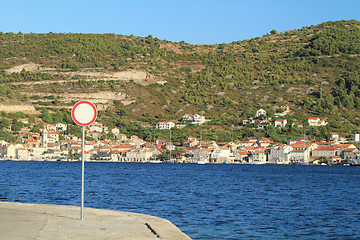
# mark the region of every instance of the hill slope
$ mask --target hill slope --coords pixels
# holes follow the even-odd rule
[[[297,127],[288,127],[282,130],[269,127],[263,130],[256,131],[250,127],[240,128],[242,121],[254,115],[259,108],[265,108],[271,116],[281,106],[290,106],[292,113],[285,117],[293,124],[306,126],[307,118],[317,116],[330,122],[325,130],[307,128],[308,134],[316,138],[325,137],[325,132],[334,131],[352,133],[359,131],[360,93],[360,21],[352,21],[326,22],[318,25],[280,33],[269,34],[253,39],[218,45],[193,45],[182,42],[175,43],[155,38],[150,35],[145,38],[107,34],[102,35],[86,34],[26,34],[0,33],[0,90],[3,104],[15,103],[31,103],[40,111],[45,108],[58,109],[71,108],[76,100],[86,97],[96,102],[101,110],[102,120],[109,124],[131,129],[129,133],[137,133],[140,128],[138,124],[127,122],[132,121],[148,122],[153,126],[159,121],[180,119],[185,113],[200,113],[211,119],[210,126],[200,128],[192,127],[187,130],[177,130],[182,134],[204,132],[205,139],[215,135],[220,140],[226,140],[248,136],[270,136],[280,141],[299,134],[303,131]],[[160,133],[150,133],[142,129],[146,136],[162,135]]]

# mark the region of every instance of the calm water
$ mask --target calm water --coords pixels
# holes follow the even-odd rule
[[[193,239],[360,239],[360,168],[354,167],[247,165],[217,165],[114,163],[85,163],[85,207],[91,207],[134,212],[148,214],[165,218],[172,222]],[[80,205],[80,184],[81,162],[15,162],[1,161],[0,166],[0,201],[13,201],[48,204]]]

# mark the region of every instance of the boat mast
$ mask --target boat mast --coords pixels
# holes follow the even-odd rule
[[[170,155],[169,160],[171,160],[171,147],[172,149],[171,142],[171,128],[169,129],[170,131],[170,139],[169,143],[170,151]]]
[[[304,157],[303,162],[305,162],[306,146],[305,143],[305,129],[304,132]]]

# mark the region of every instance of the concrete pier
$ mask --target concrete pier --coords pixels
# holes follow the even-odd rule
[[[141,214],[108,210],[89,208],[84,208],[84,220],[80,220],[80,207],[72,206],[31,204],[4,202],[0,202],[0,238],[12,240],[61,240],[65,239],[84,240],[106,240],[121,239],[125,240],[132,239],[136,240],[157,239],[182,240],[189,240],[190,238],[182,232],[174,225],[170,221],[157,217]]]

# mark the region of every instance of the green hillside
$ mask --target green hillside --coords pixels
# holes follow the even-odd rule
[[[251,136],[260,137],[270,137],[277,141],[284,142],[289,138],[303,134],[304,128],[308,136],[317,139],[323,139],[332,131],[350,134],[360,131],[360,22],[355,20],[349,21],[327,22],[317,25],[279,33],[274,30],[263,36],[248,40],[216,45],[194,45],[183,42],[176,43],[158,39],[150,35],[146,38],[108,34],[99,35],[91,34],[50,33],[44,34],[0,33],[0,90],[2,104],[17,103],[31,103],[40,111],[50,112],[51,119],[45,118],[44,121],[71,121],[64,113],[75,103],[64,98],[65,94],[110,92],[126,94],[130,104],[125,104],[120,100],[108,101],[100,112],[100,120],[110,126],[119,126],[126,134],[137,134],[148,139],[152,137],[164,137],[166,133],[149,128],[160,121],[178,120],[186,113],[199,113],[212,120],[207,125],[199,127],[192,126],[182,129],[175,130],[175,139],[181,142],[184,135],[191,134],[218,141],[229,141]],[[269,126],[262,130],[256,130],[253,125],[242,126],[242,121],[253,116],[259,108],[264,108],[272,116],[280,110],[280,106],[289,106],[292,112],[284,117],[290,122],[286,128],[279,129]],[[88,72],[94,73],[109,74],[129,70],[145,73],[150,77],[139,84],[136,80],[109,80],[104,78],[90,79]],[[40,70],[15,72],[10,74],[4,70],[32,62],[38,64]],[[319,117],[330,123],[326,127],[307,127],[308,117]],[[4,119],[10,117],[6,114],[2,113]]]

